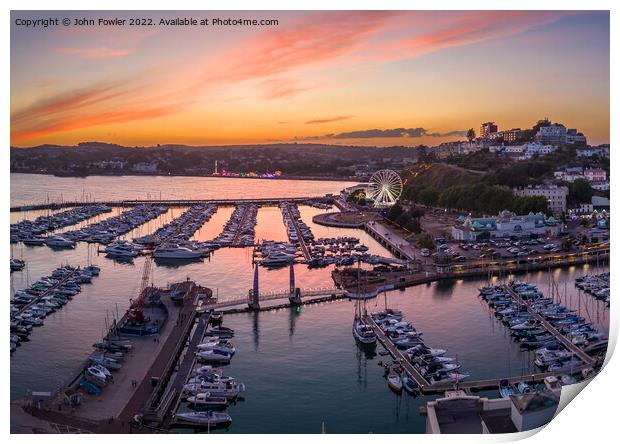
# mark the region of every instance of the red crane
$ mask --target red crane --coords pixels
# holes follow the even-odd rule
[[[144,321],[144,314],[143,309],[144,305],[144,301],[148,292],[148,287],[152,266],[153,258],[149,256],[145,258],[145,260],[142,275],[139,295],[137,299],[131,301],[131,305],[127,312],[128,320],[136,323],[140,323]]]

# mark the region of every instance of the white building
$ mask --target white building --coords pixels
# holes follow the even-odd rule
[[[566,139],[567,129],[562,125],[552,125],[540,127],[538,132],[536,135],[536,139],[543,143],[549,143],[556,144],[565,143]]]
[[[156,162],[143,162],[141,163],[137,163],[132,166],[132,170],[135,172],[146,173],[153,173],[158,171],[158,167]]]
[[[452,226],[452,236],[455,240],[462,241],[475,241],[485,237],[492,238],[529,237],[533,235],[554,235],[558,233],[560,229],[556,221],[553,217],[547,218],[541,213],[518,216],[508,211],[503,211],[497,217],[489,218],[474,218],[468,217],[463,219],[462,223]]]
[[[513,193],[518,196],[544,196],[548,201],[550,210],[555,214],[560,214],[566,211],[566,198],[568,194],[568,187],[564,186],[548,185],[539,185],[535,186],[530,186],[523,188],[517,188],[513,189]]]
[[[607,173],[604,169],[596,168],[592,168],[590,169],[586,169],[584,172],[584,178],[590,182],[603,182],[607,180]]]

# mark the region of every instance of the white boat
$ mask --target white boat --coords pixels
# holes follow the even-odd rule
[[[153,253],[153,257],[157,259],[197,259],[202,257],[202,252],[198,251],[194,251],[188,248],[179,246],[173,247],[164,247],[160,246],[155,249]]]
[[[98,367],[91,366],[85,369],[85,376],[92,382],[98,385],[102,386],[107,384],[107,377]]]
[[[396,392],[397,393],[401,393],[403,389],[403,384],[402,379],[400,374],[395,371],[391,370],[387,377],[388,384],[389,388]]]
[[[203,362],[224,363],[229,363],[232,357],[231,353],[219,350],[213,350],[204,350],[196,353],[197,359]]]
[[[57,235],[58,236],[53,236],[46,239],[45,244],[51,247],[62,248],[71,248],[75,247],[75,242],[71,240],[61,236]]]
[[[190,423],[196,425],[201,425],[207,427],[225,426],[231,424],[232,418],[227,413],[221,412],[208,411],[206,412],[197,412],[177,413],[175,416],[175,420]]]
[[[106,254],[114,257],[125,258],[133,258],[139,255],[130,245],[123,243],[116,243],[108,246],[105,249]]]
[[[197,407],[208,408],[225,408],[228,404],[228,400],[224,397],[216,397],[212,396],[208,391],[203,393],[199,393],[195,395],[188,397],[187,400],[189,403]]]
[[[356,339],[360,342],[364,344],[376,344],[377,338],[375,333],[371,326],[367,325],[361,318],[357,317],[354,321],[353,326],[353,334]]]
[[[544,383],[546,388],[558,397],[561,395],[561,389],[562,387],[560,382],[558,378],[554,376],[548,376],[544,378]]]
[[[245,391],[245,385],[241,383],[231,382],[205,382],[198,383],[188,383],[183,386],[183,393],[190,396],[199,393],[209,392],[213,396],[220,397],[224,397],[228,399],[235,399],[240,393]]]

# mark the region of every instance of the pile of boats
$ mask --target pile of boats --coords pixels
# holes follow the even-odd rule
[[[168,207],[159,205],[142,204],[134,207],[118,215],[80,229],[69,231],[62,234],[62,237],[75,242],[80,241],[85,241],[91,243],[109,244],[116,238],[125,234],[139,226],[151,220],[168,211]]]
[[[257,253],[259,253],[260,257],[259,261],[260,265],[267,267],[274,268],[285,266],[297,260],[300,254],[297,245],[292,243],[275,241],[263,241],[257,248]]]
[[[320,238],[313,241],[309,246],[310,253],[312,258],[308,263],[309,268],[319,268],[334,264],[341,266],[351,265],[355,263],[359,260],[366,263],[379,263],[378,257],[375,258],[367,253],[368,247],[359,243],[359,239],[354,237],[344,236],[343,237],[327,238]]]
[[[232,246],[249,246],[254,245],[255,229],[258,206],[254,204],[241,204],[236,206],[231,216],[224,226],[223,231],[211,242],[219,247]]]
[[[90,394],[99,395],[107,385],[113,383],[114,379],[112,373],[120,369],[127,353],[131,351],[133,347],[129,341],[118,341],[106,340],[103,342],[94,344],[96,351],[88,357],[86,366],[78,383],[81,388]]]
[[[27,341],[33,327],[42,326],[47,315],[61,308],[66,304],[77,294],[81,291],[81,284],[90,282],[94,276],[98,276],[100,269],[94,265],[83,268],[76,268],[66,265],[55,269],[51,275],[43,277],[26,289],[15,292],[10,302],[11,319],[10,323],[11,337],[11,352],[15,350],[23,341]]]
[[[73,225],[80,222],[103,213],[112,211],[112,209],[106,205],[102,204],[89,205],[81,206],[53,214],[39,217],[34,220],[25,220],[10,225],[11,242],[26,241],[30,242],[23,242],[28,245],[42,245],[44,240],[40,236],[43,234],[68,226]]]
[[[569,350],[528,311],[528,308],[543,318],[568,340],[591,356],[605,355],[607,347],[607,337],[597,330],[580,315],[541,293],[535,285],[519,281],[513,281],[506,286],[488,286],[480,289],[480,294],[504,325],[509,329],[512,336],[523,347],[535,351],[535,365],[546,371],[572,374],[576,368],[589,372],[593,369],[583,368],[585,364]],[[518,297],[514,298],[509,290],[513,291]]]
[[[413,366],[431,385],[461,382],[471,375],[460,372],[461,365],[455,362],[454,358],[445,356],[447,350],[428,347],[422,338],[423,332],[419,331],[409,322],[403,319],[402,313],[398,310],[388,309],[383,311],[371,313],[371,317],[392,343]],[[391,389],[400,393],[404,389],[413,393],[417,388],[417,384],[402,368],[402,363],[397,362],[388,369],[388,384]]]
[[[217,246],[209,242],[193,241],[189,239],[213,216],[217,210],[217,206],[212,204],[198,204],[192,206],[178,218],[160,228],[152,235],[134,239],[134,242],[145,246],[152,245],[156,246],[153,252],[153,258],[158,259],[185,260],[199,259],[210,254]]]
[[[596,275],[586,275],[576,279],[575,286],[588,293],[600,300],[605,301],[609,307],[610,301],[610,271]]]
[[[10,271],[12,272],[17,271],[21,271],[25,266],[25,261],[24,261],[20,259],[11,258],[10,261]]]
[[[235,352],[233,344],[228,340],[234,336],[234,330],[221,326],[221,313],[217,322],[212,322],[205,335],[203,342],[197,346],[196,359],[196,364],[182,390],[181,399],[185,400],[190,410],[185,412],[177,412],[174,417],[177,424],[183,424],[198,427],[207,427],[211,428],[226,427],[231,424],[232,419],[228,413],[222,411],[237,400],[241,393],[245,392],[245,385],[237,381],[234,377],[224,374],[221,368],[214,367],[215,365],[228,364]]]
[[[304,242],[308,243],[314,240],[314,236],[309,226],[303,222],[299,209],[295,203],[286,202],[282,202],[279,206],[282,213],[284,223],[286,227],[289,240],[292,244],[297,244],[300,242],[299,235],[302,237]]]

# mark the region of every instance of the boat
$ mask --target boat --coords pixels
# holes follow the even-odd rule
[[[377,336],[371,326],[367,324],[361,317],[355,317],[353,325],[353,335],[360,343],[365,344],[376,344],[377,340]]]
[[[86,368],[84,374],[86,379],[95,384],[101,387],[105,386],[107,383],[107,378],[105,374],[98,368],[91,366]]]
[[[38,237],[34,236],[29,236],[25,238],[21,241],[26,245],[31,246],[41,246],[45,243],[45,239],[43,238]]]
[[[229,363],[232,357],[232,353],[221,350],[211,349],[213,350],[204,350],[196,353],[197,359],[203,362],[222,363]]]
[[[206,334],[212,336],[216,336],[220,338],[232,338],[234,335],[234,330],[226,327],[220,326],[214,326],[208,329]]]
[[[390,369],[390,370],[387,376],[388,387],[398,394],[402,393],[403,387],[403,382],[400,374],[394,369]]]
[[[508,398],[513,395],[515,394],[515,389],[512,387],[507,379],[503,379],[500,381],[499,388],[499,393],[502,398]]]
[[[410,394],[417,394],[419,387],[415,380],[408,375],[407,374],[403,374],[401,378],[404,390]]]
[[[50,247],[59,248],[75,248],[75,243],[74,241],[59,235],[55,236],[49,237],[45,240],[46,245]]]
[[[561,394],[561,389],[562,387],[560,382],[558,378],[554,376],[548,376],[544,378],[544,383],[545,387],[555,395],[559,397]]]
[[[195,425],[199,425],[207,427],[229,426],[232,422],[232,418],[227,413],[221,412],[208,411],[206,412],[196,412],[178,413],[174,416],[176,420],[188,423]]]
[[[154,251],[152,256],[156,259],[167,259],[172,260],[176,259],[181,260],[194,259],[198,259],[202,257],[203,253],[199,251],[194,251],[188,248],[179,246],[158,246]]]
[[[107,246],[105,249],[105,253],[112,257],[125,258],[133,258],[138,256],[138,252],[135,251],[129,244],[125,243],[115,243]]]
[[[228,400],[223,397],[217,397],[211,396],[210,392],[204,392],[191,396],[187,398],[187,402],[197,407],[214,409],[215,408],[225,408],[228,404]]]

